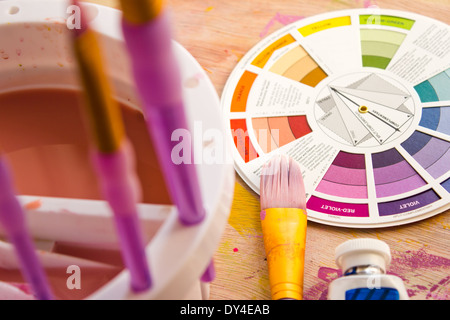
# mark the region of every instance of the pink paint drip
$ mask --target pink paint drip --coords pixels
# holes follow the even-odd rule
[[[259,35],[261,38],[266,36],[269,32],[270,28],[277,22],[281,23],[282,25],[286,25],[292,23],[296,21],[304,18],[304,16],[290,15],[284,15],[277,12],[273,18],[269,21]]]
[[[341,270],[327,267],[320,267],[318,271],[317,277],[321,280],[313,286],[304,292],[303,297],[304,300],[327,300],[328,291],[328,287],[331,282],[336,279],[340,277],[342,274]]]
[[[423,275],[427,270],[429,271],[450,268],[450,259],[430,254],[426,252],[424,248],[416,251],[397,252],[393,253],[393,259],[389,274],[397,275],[404,280],[406,286],[409,286],[408,293],[411,298],[418,294],[425,295],[425,299],[444,300],[450,299],[450,291],[449,287],[450,281],[450,276],[445,277],[437,283],[431,283],[428,285],[415,285],[411,283],[414,278]]]
[[[411,270],[421,269],[446,268],[450,267],[450,259],[429,254],[423,248],[417,251],[407,251],[403,253],[399,252],[396,252],[395,255],[393,253],[392,265],[392,269],[413,269]]]
[[[364,0],[363,4],[364,8],[375,7],[377,7],[377,5],[376,1],[368,0]]]
[[[26,283],[20,283],[10,282],[12,283],[8,283],[20,290],[26,294],[31,295],[33,295],[33,293],[30,285]]]
[[[374,7],[378,7],[376,0],[364,0],[363,3],[363,7],[365,8]],[[355,3],[358,4],[362,1],[360,0],[355,0]]]
[[[433,298],[431,299],[442,300],[449,300],[450,298],[450,288],[449,290],[450,282],[450,276],[446,276],[448,277],[443,278],[439,283],[430,288],[430,290],[426,297],[426,299]],[[443,293],[437,292],[435,294],[435,290],[443,288],[444,288],[444,292]]]
[[[263,209],[260,213],[260,220],[263,221],[264,220],[266,215],[266,211],[264,210]]]

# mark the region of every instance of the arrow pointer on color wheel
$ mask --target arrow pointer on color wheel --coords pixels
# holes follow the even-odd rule
[[[346,99],[355,105],[358,106],[359,109],[360,105],[342,93],[333,87],[330,87],[331,91],[332,90]]]
[[[367,113],[373,116],[379,120],[383,122],[396,131],[400,131],[399,128],[396,127],[392,125],[391,124],[380,117],[379,117],[370,111],[368,110],[367,109]]]
[[[395,130],[396,131],[400,131],[399,128],[396,127],[391,124],[382,118],[378,116],[372,112],[365,106],[360,105],[344,94],[339,91],[333,87],[330,87],[331,91],[332,90],[355,105],[358,107],[358,111],[361,113],[367,113],[376,118]]]

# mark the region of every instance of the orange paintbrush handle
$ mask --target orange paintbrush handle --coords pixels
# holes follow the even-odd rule
[[[261,212],[261,220],[264,244],[268,266],[272,300],[289,299],[302,300],[303,294],[303,286],[304,264],[306,235],[307,217],[306,213],[302,209],[294,208],[269,208]]]
[[[112,94],[107,77],[102,67],[103,63],[99,45],[95,33],[88,28],[74,39],[74,49],[84,87],[86,97],[85,112],[88,116],[87,121],[96,146],[100,152],[109,153],[114,152],[119,149],[124,139],[125,132],[118,103],[112,98]]]
[[[133,164],[132,146],[127,142],[120,107],[117,101],[113,99],[106,72],[103,68],[101,51],[94,32],[89,27],[81,14],[81,29],[73,32],[73,47],[85,95],[84,113],[87,119],[87,124],[96,146],[92,153],[92,158],[97,173],[104,198],[108,201],[113,213],[124,262],[130,272],[131,286],[136,293],[149,289],[151,285],[151,279],[145,251],[145,245],[139,223],[136,194],[138,190],[138,179]],[[78,0],[73,2],[78,5]]]
[[[165,1],[163,0],[121,0],[120,2],[124,17],[124,19],[130,23],[135,24],[144,24],[156,18],[160,14],[164,7]]]

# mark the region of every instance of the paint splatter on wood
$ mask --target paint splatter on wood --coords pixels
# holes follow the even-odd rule
[[[419,299],[446,300],[450,299],[450,276],[448,276],[448,270],[450,267],[450,259],[430,254],[426,252],[425,247],[415,251],[406,251],[404,252],[392,251],[392,262],[389,268],[388,274],[397,276],[403,280],[410,299]],[[326,300],[327,298],[329,284],[334,280],[342,276],[341,270],[328,267],[319,267],[317,275],[318,281],[312,286],[305,290],[304,297],[305,300]],[[442,271],[443,277],[436,284],[427,280],[427,271]]]
[[[38,200],[32,201],[24,205],[24,208],[28,210],[34,210],[38,209],[42,206],[42,202],[39,198]]]
[[[236,181],[235,186],[235,194],[228,222],[239,234],[244,236],[255,235],[262,236],[262,231],[260,219],[260,207],[259,198],[248,191]],[[238,199],[245,199],[245,201],[241,201]]]
[[[288,15],[280,14],[278,11],[273,18],[268,22],[259,35],[261,38],[266,36],[269,32],[270,30],[277,22],[283,25],[283,26],[304,18],[304,16],[292,15]]]

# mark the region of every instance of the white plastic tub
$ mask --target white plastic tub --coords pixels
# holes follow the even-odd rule
[[[170,205],[138,204],[147,245],[146,250],[153,280],[153,287],[147,292],[135,296],[129,289],[129,272],[123,269],[107,283],[88,296],[87,299],[164,299],[207,298],[200,290],[199,279],[213,256],[227,221],[233,195],[234,181],[234,171],[232,163],[223,158],[212,162],[198,160],[197,166],[207,217],[200,225],[185,227],[178,222],[176,208]],[[71,51],[69,32],[65,20],[72,14],[67,10],[70,4],[66,1],[46,0],[19,1],[0,1],[0,95],[13,91],[46,88],[79,89]],[[54,241],[101,249],[117,249],[117,240],[108,204],[101,200],[77,199],[28,194],[20,194],[19,199],[26,209],[30,229],[40,249],[39,255],[47,272],[55,268],[65,269],[72,265],[79,266],[81,270],[81,283],[83,283],[83,268],[102,270],[109,267],[97,261],[51,252]],[[174,43],[183,78],[185,100],[191,127],[201,127],[200,136],[194,137],[202,150],[215,147],[223,148],[223,156],[229,152],[225,138],[219,141],[224,129],[220,114],[219,98],[203,69],[183,47]],[[83,4],[90,14],[91,26],[99,33],[108,73],[117,99],[139,109],[139,100],[135,92],[120,29],[120,11],[93,4]],[[0,269],[13,270],[18,268],[11,246],[6,242],[0,242]],[[61,285],[65,285],[71,274],[61,275]],[[0,287],[0,293],[5,286],[14,292],[15,288],[3,283]],[[205,134],[208,130],[217,134]]]

